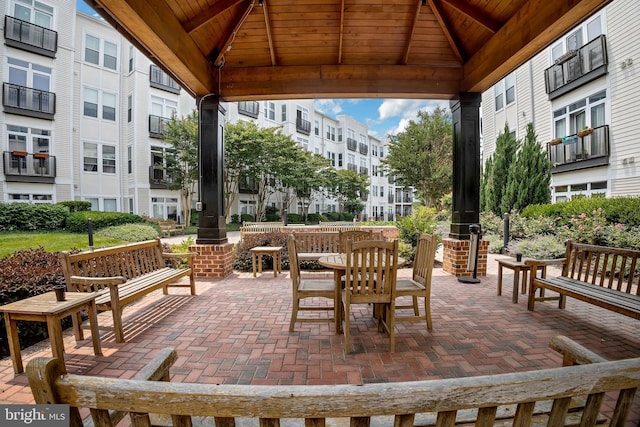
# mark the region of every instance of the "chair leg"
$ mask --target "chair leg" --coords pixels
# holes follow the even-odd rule
[[[412,296],[413,302],[414,314],[415,316],[419,316],[419,313],[418,300],[416,296]]]
[[[342,305],[343,309],[342,311],[343,317],[342,319],[344,323],[343,331],[345,340],[345,354],[350,354],[350,316],[348,304],[343,303]]]
[[[426,297],[425,296],[424,303],[425,309],[425,313],[427,328],[429,330],[433,330],[432,321],[430,306],[430,299]]]
[[[290,324],[289,328],[289,332],[294,332],[294,327],[297,319],[297,315],[299,308],[299,300],[298,298],[294,298],[292,304],[292,310]]]

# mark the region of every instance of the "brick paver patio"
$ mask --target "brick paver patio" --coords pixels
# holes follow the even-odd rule
[[[517,305],[511,302],[512,273],[504,271],[503,296],[496,296],[497,272],[496,256],[490,255],[487,276],[478,284],[464,284],[438,268],[434,270],[432,295],[433,331],[428,331],[423,323],[401,323],[396,328],[396,353],[388,353],[388,336],[378,333],[367,307],[356,310],[352,324],[352,341],[355,351],[347,356],[343,351],[343,336],[335,334],[332,323],[298,323],[294,333],[288,333],[290,310],[291,283],[287,271],[275,278],[270,270],[253,279],[251,272],[236,272],[229,278],[217,281],[198,280],[196,297],[181,289],[171,289],[169,297],[157,292],[125,309],[125,343],[117,344],[112,333],[102,333],[103,356],[94,356],[89,339],[76,344],[70,331],[65,331],[66,366],[70,372],[111,377],[130,378],[163,347],[175,347],[180,357],[172,369],[172,381],[187,382],[240,384],[353,384],[420,380],[511,372],[561,366],[561,357],[547,347],[549,339],[558,334],[565,335],[610,359],[619,359],[640,356],[640,322],[569,298],[566,310],[559,310],[555,302],[537,303],[535,313],[526,310],[526,297],[522,296]],[[0,360],[0,403],[33,403],[25,374],[14,375],[9,357]],[[39,356],[52,356],[47,341],[23,350],[23,361]],[[636,397],[630,425],[637,425],[640,418],[640,397]],[[110,312],[99,315],[99,324],[110,324]],[[399,274],[410,275],[412,271],[405,269]]]

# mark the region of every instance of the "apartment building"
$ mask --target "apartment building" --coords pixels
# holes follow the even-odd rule
[[[633,0],[615,0],[599,12],[580,23],[550,46],[496,84],[492,89],[482,94],[483,162],[495,151],[495,140],[507,123],[517,138],[525,137],[527,124],[533,122],[540,143],[545,147],[552,163],[552,202],[558,202],[577,197],[596,196],[612,197],[640,195],[640,152],[636,128],[640,89],[639,69],[640,63],[640,33],[636,28],[640,13],[640,3]]]
[[[169,145],[163,141],[164,126],[173,115],[185,116],[196,108],[195,100],[102,19],[76,11],[76,1],[0,0],[0,6],[4,12],[4,43],[0,50],[3,102],[0,117],[3,160],[0,171],[0,202],[54,203],[69,200],[90,200],[93,210],[128,212],[156,218],[182,220],[178,191],[168,189],[169,179],[163,167]],[[313,100],[224,103],[227,121],[252,120],[262,127],[278,126],[307,150],[327,157],[335,167],[355,170],[370,177],[371,183],[364,213],[365,218],[391,219],[410,213],[412,198],[396,196],[397,190],[382,172],[380,160],[384,157],[386,142],[369,135],[367,126],[346,115],[330,117],[315,110]],[[243,185],[231,213],[255,213],[255,204],[252,187]],[[308,206],[310,214],[338,211],[337,202],[327,197],[319,197]],[[294,200],[288,212],[303,213],[302,201]],[[281,209],[282,201],[276,193],[268,203]]]

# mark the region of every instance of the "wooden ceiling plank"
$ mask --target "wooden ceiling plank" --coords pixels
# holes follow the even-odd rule
[[[239,19],[237,19],[233,29],[226,37],[222,37],[225,41],[218,53],[213,63],[215,67],[216,66],[220,66],[224,64],[222,64],[223,58],[227,51],[230,50],[235,39],[236,35],[244,22],[253,9],[254,5],[254,1],[247,2],[247,4]]]
[[[434,15],[439,23],[441,28],[450,44],[453,51],[455,55],[460,61],[462,64],[464,61],[463,56],[461,50],[457,41],[454,37],[443,17],[439,7],[435,4],[435,0],[427,0],[430,7]]]
[[[272,35],[270,20],[268,10],[267,2],[263,2],[261,6],[263,10],[265,24],[270,54],[272,66],[277,65],[273,40]]]
[[[344,19],[345,7],[344,0],[341,0],[340,15],[340,23],[338,35],[338,41],[339,39],[338,48],[338,59],[337,64],[342,64],[342,50],[343,46],[344,26]]]
[[[141,48],[152,60],[166,71],[182,86],[193,95],[210,93],[211,87],[216,87],[215,78],[212,74],[206,57],[194,42],[186,33],[177,19],[165,2],[158,2],[151,0],[89,0],[88,4],[122,34],[127,33],[131,35],[131,41]]]
[[[471,19],[482,26],[489,31],[495,34],[499,29],[501,25],[486,14],[465,2],[460,0],[441,0],[443,1]]]
[[[422,5],[422,1],[417,1],[416,9],[414,15],[411,29],[407,38],[404,57],[403,58],[403,63],[405,66],[408,62],[409,56],[411,49],[411,45],[416,32],[417,24],[419,18]]]
[[[215,3],[212,7],[208,8],[205,12],[197,15],[191,20],[183,24],[183,28],[189,35],[227,10],[235,6],[239,3],[247,0],[221,0]]]
[[[464,91],[473,92],[482,92],[488,89],[507,74],[531,58],[556,40],[584,19],[606,5],[613,0],[530,0],[503,25],[501,29],[476,52],[463,66],[464,74],[462,87]]]

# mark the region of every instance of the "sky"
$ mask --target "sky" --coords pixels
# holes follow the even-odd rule
[[[381,99],[315,99],[315,109],[329,116],[334,117],[338,115],[348,115],[367,125],[371,135],[382,138],[389,134],[394,135],[403,131],[410,120],[416,120],[418,111],[425,110],[431,111],[439,106],[448,108],[448,101],[439,100],[395,99]],[[94,16],[95,12],[82,0],[77,0],[77,9]]]

